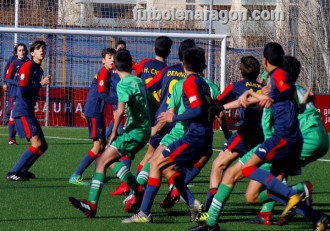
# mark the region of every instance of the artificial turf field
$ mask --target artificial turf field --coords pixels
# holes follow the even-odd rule
[[[85,218],[82,213],[71,206],[68,201],[68,196],[73,196],[79,199],[87,199],[89,190],[89,186],[74,186],[68,184],[68,178],[75,170],[82,158],[92,146],[92,142],[86,139],[88,135],[87,128],[44,128],[46,139],[49,145],[49,149],[36,163],[30,170],[37,175],[37,179],[33,179],[28,182],[10,182],[5,179],[5,175],[15,163],[21,154],[30,144],[24,139],[18,139],[19,146],[7,145],[7,127],[0,127],[0,145],[1,149],[0,178],[0,230],[85,230],[89,231],[96,230],[132,230],[136,231],[145,230],[186,230],[195,224],[189,223],[190,217],[187,206],[180,202],[170,211],[165,211],[159,208],[159,203],[167,193],[167,185],[164,180],[152,209],[153,224],[122,224],[121,220],[131,215],[124,212],[122,202],[125,196],[109,196],[109,193],[119,185],[119,181],[112,171],[108,171],[107,178],[101,197],[96,218],[92,219]],[[223,230],[252,230],[311,230],[311,223],[305,221],[301,216],[296,216],[288,226],[266,226],[245,224],[244,220],[254,217],[260,206],[248,205],[245,201],[244,193],[248,182],[244,180],[238,183],[220,219],[220,225]],[[321,159],[329,161],[317,161],[304,168],[303,175],[289,179],[289,183],[293,184],[306,179],[312,181],[314,185],[314,192],[313,196],[315,208],[330,214],[330,151]],[[219,152],[215,151],[212,159],[205,167],[197,178],[191,183],[190,188],[196,198],[203,202],[207,191],[212,161]],[[222,133],[216,130],[214,140],[214,149],[220,149],[224,141]],[[132,166],[134,172],[139,161],[146,151],[146,147],[137,154]],[[83,175],[89,182],[93,173],[94,163]],[[277,220],[283,208],[282,206],[277,206],[272,217]]]

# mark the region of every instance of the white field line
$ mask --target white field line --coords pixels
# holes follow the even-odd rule
[[[90,139],[75,138],[63,137],[49,136],[45,136],[45,138],[53,139],[66,140],[84,141],[90,141]],[[330,162],[330,160],[328,159],[318,159],[318,161],[326,162]],[[219,152],[222,150],[220,149],[213,149],[214,152]],[[8,134],[0,134],[0,136],[8,136]]]

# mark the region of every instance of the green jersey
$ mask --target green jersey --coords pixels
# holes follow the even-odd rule
[[[118,103],[125,103],[125,108],[127,116],[127,121],[125,127],[125,131],[129,132],[133,130],[145,130],[149,135],[151,130],[151,111],[149,107],[149,103],[147,93],[144,82],[139,78],[133,75],[129,74],[120,80],[117,85]]]

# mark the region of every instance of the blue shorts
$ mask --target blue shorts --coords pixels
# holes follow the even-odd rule
[[[179,166],[188,167],[186,168],[191,169],[193,167],[196,162],[198,162],[203,155],[210,156],[212,155],[212,139],[206,139],[202,137],[201,138],[198,143],[196,142],[191,142],[186,138],[188,137],[184,136],[166,147],[162,152],[164,157],[168,157],[170,161],[174,163]]]
[[[86,117],[88,124],[89,134],[89,138],[92,139],[105,139],[105,127],[104,118],[102,117],[98,118],[94,117]]]
[[[256,131],[252,134],[250,131],[249,133],[239,132],[234,133],[227,141],[224,145],[222,149],[224,151],[228,150],[232,152],[236,152],[240,154],[240,156],[244,155],[246,153],[250,150],[252,149],[259,144],[263,142],[264,137],[262,131]]]
[[[153,136],[151,137],[149,141],[149,145],[151,145],[155,150],[158,147],[161,141],[166,134],[170,133],[171,129],[175,126],[173,126],[174,124],[172,123],[170,124],[168,124],[162,129]]]
[[[301,134],[297,138],[293,139],[287,139],[281,138],[277,136],[273,136],[263,142],[255,152],[257,156],[266,162],[272,163],[271,172],[276,175],[283,172],[289,175],[296,175],[300,174],[301,165],[300,162],[300,156],[302,148],[303,140]]]
[[[44,135],[39,123],[33,114],[28,116],[22,116],[14,118],[16,129],[17,133],[19,134],[20,138],[27,138],[29,141],[32,137],[36,136],[39,136],[39,138],[44,137]]]

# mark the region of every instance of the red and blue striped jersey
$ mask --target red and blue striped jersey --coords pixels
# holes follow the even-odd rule
[[[224,93],[220,94],[216,100],[217,103],[224,104],[238,99],[245,91],[249,90],[254,92],[261,93],[261,89],[263,86],[258,82],[245,79],[243,79],[243,80],[231,83],[223,92]],[[240,118],[240,129],[245,128],[248,130],[253,128],[259,128],[261,131],[261,125],[262,111],[251,107],[244,108],[242,107],[237,110],[239,110]]]
[[[106,96],[111,97],[109,96],[110,86],[109,71],[104,67],[102,67],[98,73],[99,74],[95,75],[93,79],[90,87],[88,93],[85,103],[83,111],[84,115],[90,117],[98,117],[103,115],[104,108],[106,101],[102,96]]]
[[[20,60],[22,59],[15,58],[10,64],[7,70],[6,76],[5,76],[7,84],[8,84],[9,88],[8,93],[8,97],[14,97],[16,96],[17,86],[18,86],[20,77],[19,76],[19,70],[22,65],[26,62],[30,60],[27,58]]]
[[[110,102],[112,105],[114,110],[116,110],[118,105],[117,85],[120,80],[120,78],[116,70],[114,69],[113,69],[109,71],[110,79],[110,93],[109,93],[111,98],[111,102]]]
[[[270,87],[269,97],[271,97],[274,101],[271,106],[271,109],[274,120],[274,126],[275,134],[284,137],[295,137],[299,132],[299,123],[297,118],[298,114],[298,101],[295,84],[284,70],[280,68],[277,68],[269,73],[270,79],[269,83]]]
[[[180,63],[164,68],[149,82],[148,82],[146,86],[149,91],[152,92],[159,90],[161,90],[161,98],[159,107],[156,113],[155,118],[157,118],[160,113],[166,111],[168,107],[173,87],[180,79],[186,78],[186,76],[183,68],[181,63]]]
[[[40,65],[31,60],[24,63],[19,70],[19,75],[20,77],[19,82],[19,86],[17,89],[16,96],[15,105],[13,113],[13,117],[17,117],[21,116],[32,115],[34,114],[34,109],[39,93],[39,91],[42,86],[40,83],[43,77],[43,71]]]
[[[146,84],[152,80],[154,76],[158,74],[160,70],[167,66],[167,64],[156,59],[143,59],[139,64],[136,69],[135,71],[135,75],[141,78]]]

